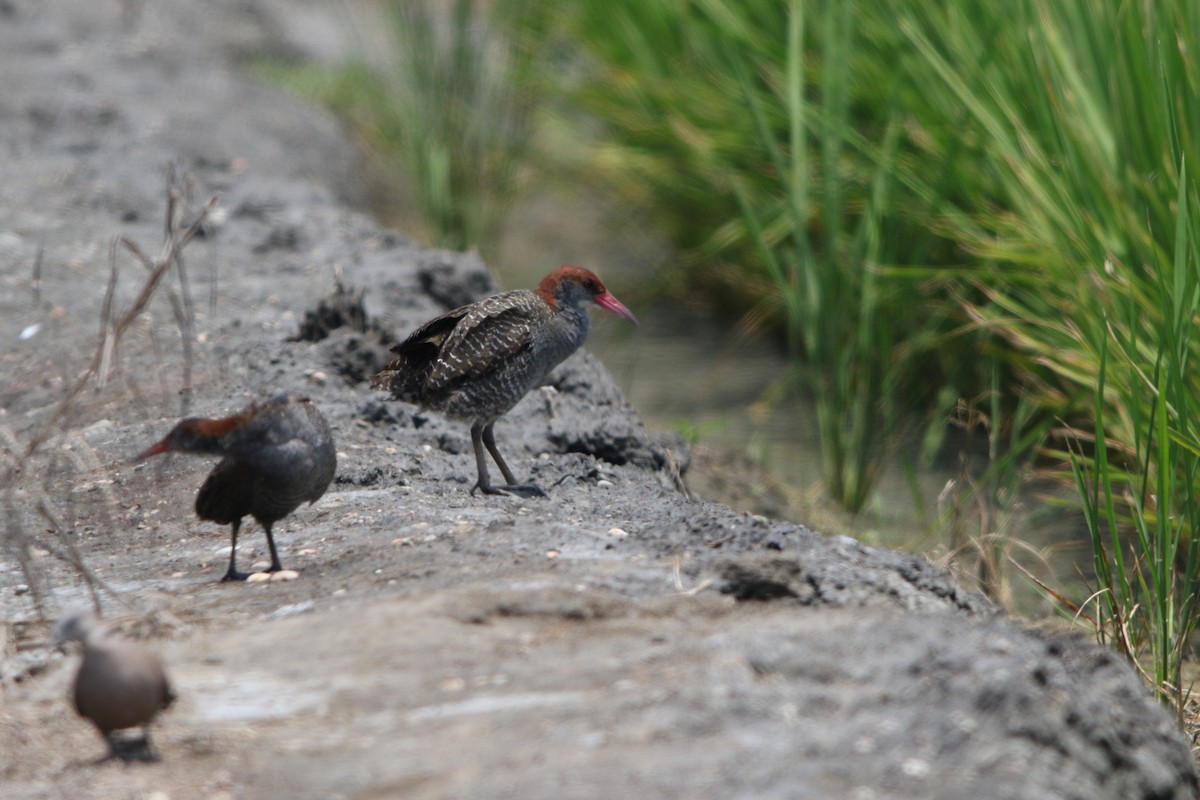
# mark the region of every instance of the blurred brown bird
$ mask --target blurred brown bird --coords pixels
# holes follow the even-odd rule
[[[395,398],[443,413],[450,418],[470,421],[478,478],[472,492],[545,496],[544,489],[533,483],[518,483],[496,447],[492,425],[532,389],[542,385],[550,372],[584,343],[591,325],[586,308],[595,304],[637,325],[636,317],[608,291],[595,273],[577,266],[561,266],[546,276],[535,290],[517,290],[498,294],[459,308],[427,322],[391,351],[397,356],[372,379],[372,387],[390,391]],[[496,462],[507,484],[491,485],[484,448]]]
[[[122,640],[105,629],[93,611],[82,609],[67,613],[60,619],[53,638],[55,646],[72,640],[81,643],[83,650],[82,660],[74,681],[73,698],[76,712],[93,723],[109,746],[108,758],[120,758],[124,760],[157,760],[150,745],[149,726],[160,711],[167,708],[175,698],[158,655],[135,643]],[[125,741],[114,735],[117,731],[142,726],[143,736],[140,740]]]
[[[217,419],[188,418],[178,423],[166,437],[137,456],[138,461],[167,451],[223,456],[207,477],[196,498],[195,510],[201,519],[232,525],[230,563],[222,581],[245,580],[249,574],[236,570],[236,545],[243,516],[252,515],[264,528],[271,555],[270,573],[282,570],[272,533],[273,524],[291,513],[304,502],[313,503],[323,495],[336,472],[336,451],[331,432],[324,417],[307,397],[281,394],[265,401],[254,403],[233,416]]]

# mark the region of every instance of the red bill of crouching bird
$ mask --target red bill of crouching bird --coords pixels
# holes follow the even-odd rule
[[[120,639],[108,631],[90,609],[77,609],[64,614],[55,631],[52,643],[57,646],[69,641],[79,642],[83,647],[82,659],[73,684],[73,700],[77,712],[95,726],[109,746],[109,753],[103,760],[114,758],[148,761],[157,760],[149,741],[149,726],[160,711],[170,706],[175,697],[158,655],[141,645]],[[139,740],[124,741],[114,735],[117,731],[141,726],[144,736]]]
[[[512,408],[528,391],[542,385],[550,372],[584,343],[592,323],[586,309],[595,304],[637,325],[636,317],[606,289],[601,280],[592,272],[579,266],[561,266],[542,279],[536,290],[516,290],[495,295],[453,310],[424,324],[391,351],[397,356],[373,378],[371,387],[390,391],[393,397],[471,423],[471,436],[477,464],[477,481],[471,492],[546,496],[544,490],[533,483],[519,484],[495,446],[493,423]],[[484,447],[504,475],[505,485],[490,484]]]
[[[232,526],[230,562],[222,581],[244,581],[249,575],[236,569],[236,548],[242,517],[253,516],[264,528],[271,555],[270,573],[282,570],[272,533],[272,525],[306,502],[313,503],[323,495],[336,472],[336,448],[326,420],[308,397],[283,394],[252,404],[233,416],[216,419],[188,418],[177,424],[166,437],[137,456],[138,461],[167,451],[223,456],[208,476],[197,495],[195,509],[201,519]]]

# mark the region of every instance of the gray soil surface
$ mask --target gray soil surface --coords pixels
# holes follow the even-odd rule
[[[1194,798],[1197,780],[1187,742],[1125,663],[1079,636],[1042,636],[1020,628],[927,561],[689,498],[680,490],[689,455],[681,442],[647,431],[597,360],[581,352],[497,425],[497,438],[515,471],[549,488],[549,500],[470,496],[475,471],[466,427],[387,399],[364,384],[388,341],[442,310],[497,288],[478,257],[425,250],[362,213],[354,147],[331,118],[249,77],[240,63],[250,52],[301,53],[339,4],[242,0],[138,2],[0,0],[0,309],[0,435],[8,468],[0,572],[0,793],[5,798],[611,798]],[[229,531],[193,516],[192,499],[212,460],[174,455],[130,464],[184,413],[218,416],[283,389],[305,391],[326,414],[338,438],[339,472],[328,494],[275,526],[284,565],[300,572],[293,581],[222,585]],[[50,653],[35,597],[53,614],[89,599],[85,581],[62,557],[73,548],[109,588],[99,593],[112,626],[161,650],[181,699],[155,725],[158,764],[94,763],[105,747],[65,701],[77,656]],[[191,215],[213,194],[219,205],[165,280],[64,416],[55,411],[96,354],[102,322],[120,319],[149,273],[120,246],[112,313],[103,312],[115,237],[127,237],[154,259],[161,249],[168,163],[191,191]],[[264,555],[262,532],[244,529],[242,564]],[[363,289],[367,325],[337,324]],[[310,317],[341,279],[349,294]],[[184,348],[176,307],[194,316]],[[51,435],[23,457],[40,430]]]

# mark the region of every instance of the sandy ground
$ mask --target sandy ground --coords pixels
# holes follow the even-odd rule
[[[681,440],[647,431],[595,358],[580,353],[496,427],[513,469],[550,488],[549,500],[472,497],[473,461],[465,428],[371,392],[362,381],[381,357],[383,332],[402,334],[439,311],[496,288],[478,257],[426,251],[361,214],[354,152],[331,119],[244,76],[237,64],[246,52],[303,50],[305,26],[329,7],[318,2],[0,3],[0,61],[10,78],[0,96],[0,340],[0,428],[7,470],[0,583],[0,796],[39,798],[432,798],[475,797],[1192,798],[1197,784],[1187,744],[1123,662],[1079,637],[1043,637],[1018,628],[921,558],[873,548],[692,498],[683,490],[690,457]],[[243,585],[218,584],[228,553],[228,530],[196,520],[190,505],[210,461],[173,455],[135,466],[129,458],[162,436],[183,412],[217,416],[279,390],[304,390],[328,416],[339,445],[339,472],[328,494],[276,526],[282,559],[298,579]],[[59,557],[75,547],[98,580],[105,615],[123,634],[161,649],[181,699],[155,726],[158,764],[95,763],[105,747],[65,701],[77,657],[46,650],[49,616],[90,596],[78,570]],[[154,259],[160,251],[166,164],[174,162],[191,217],[210,194],[219,205],[98,370],[89,370],[103,319],[110,334],[149,274],[120,246],[112,312],[103,311],[115,237],[126,236]],[[340,281],[363,290],[371,329],[296,340],[305,317]],[[264,555],[262,532],[252,525],[242,533],[242,564]],[[55,410],[80,379],[84,390],[61,418]]]

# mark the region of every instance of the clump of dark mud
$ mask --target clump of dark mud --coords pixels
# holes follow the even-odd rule
[[[319,301],[315,308],[306,311],[297,333],[289,341],[321,342],[320,350],[328,367],[350,384],[364,384],[390,360],[390,348],[396,343],[396,339],[387,328],[369,317],[364,302],[364,288],[347,287],[340,279],[331,293]]]

